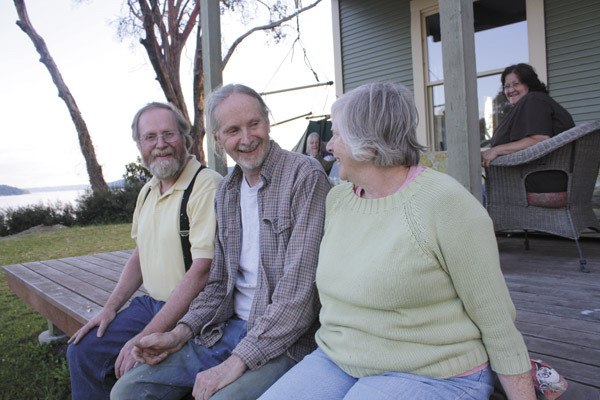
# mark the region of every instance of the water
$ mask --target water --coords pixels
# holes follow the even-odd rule
[[[38,204],[41,203],[45,205],[53,205],[58,201],[64,204],[69,203],[75,206],[75,200],[80,196],[85,193],[85,190],[66,190],[62,191],[58,191],[36,192],[27,194],[7,196],[0,196],[0,209],[12,208],[14,209],[25,206]]]

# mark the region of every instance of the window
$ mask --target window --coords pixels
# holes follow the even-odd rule
[[[531,48],[532,37],[539,38],[539,34],[531,35],[532,27],[526,11],[540,9],[527,4],[538,0],[480,0],[473,3],[475,40],[475,47],[480,136],[481,140],[489,139],[498,123],[506,107],[506,100],[501,90],[500,77],[501,73],[506,66],[521,62],[531,63],[540,74],[539,66],[533,62]],[[424,137],[428,145],[434,150],[446,150],[445,123],[444,84],[440,19],[436,1],[427,0],[413,0],[411,4],[413,45],[413,54],[422,55],[422,59],[418,59],[413,63],[415,80],[415,98],[421,119],[419,136],[422,142]],[[533,21],[534,28],[538,26],[538,21]],[[540,76],[545,76],[545,69]],[[541,36],[543,39],[543,23]],[[414,46],[417,41],[420,45]]]

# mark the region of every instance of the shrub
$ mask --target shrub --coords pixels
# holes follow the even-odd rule
[[[124,188],[112,189],[97,191],[88,191],[76,200],[77,205],[75,213],[78,226],[79,225],[104,224],[126,222],[131,222],[139,190],[140,189],[129,185]]]
[[[123,176],[124,187],[100,191],[89,191],[85,194],[76,200],[77,206],[76,212],[77,224],[82,225],[117,223],[126,223],[131,222],[136,203],[138,192],[151,177],[150,172],[142,166],[140,157],[138,157],[135,162],[130,163],[125,166],[126,172]]]
[[[57,203],[45,205],[41,203],[17,208],[10,208],[0,211],[0,236],[4,236],[18,233],[38,225],[42,225],[49,226],[59,224],[66,226],[72,226],[75,222],[75,215],[73,207],[69,204],[64,204],[60,202],[55,202]]]

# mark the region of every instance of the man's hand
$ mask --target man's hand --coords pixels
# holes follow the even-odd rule
[[[207,400],[216,392],[241,377],[247,368],[246,364],[236,355],[231,355],[229,358],[219,365],[197,374],[192,394],[196,400]]]
[[[119,379],[127,372],[135,366],[136,361],[132,353],[134,347],[137,343],[140,337],[136,336],[129,340],[122,348],[119,354],[115,363],[115,374],[117,379]]]
[[[153,333],[140,339],[134,346],[132,352],[134,358],[136,362],[154,365],[159,363],[164,360],[167,356],[181,349],[186,342],[193,337],[191,329],[185,325],[181,324],[176,326],[173,330],[165,333]]]
[[[68,341],[68,343],[76,344],[91,330],[98,325],[97,337],[102,337],[108,326],[116,316],[116,311],[106,310],[108,309],[102,309],[102,311],[91,319],[71,337]]]

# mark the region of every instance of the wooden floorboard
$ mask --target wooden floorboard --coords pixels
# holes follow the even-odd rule
[[[582,240],[581,245],[590,273],[579,272],[579,260],[574,241],[550,237],[536,236],[530,238],[530,250],[525,250],[522,236],[504,237],[499,235],[498,240],[502,270],[517,311],[516,325],[523,335],[532,358],[539,358],[556,368],[571,384],[571,389],[559,400],[566,399],[583,400],[600,399],[600,239]]]

